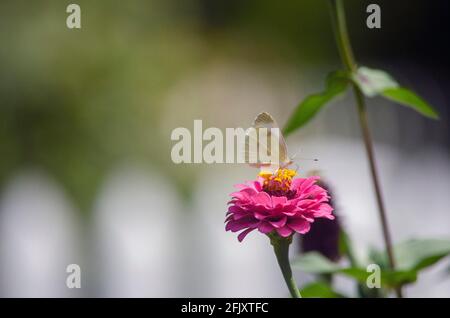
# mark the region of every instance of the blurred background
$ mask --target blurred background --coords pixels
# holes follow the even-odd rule
[[[287,292],[267,238],[254,232],[239,244],[235,235],[224,230],[226,203],[234,184],[254,178],[257,171],[242,165],[173,164],[170,158],[172,129],[179,127],[193,128],[193,119],[202,119],[204,127],[248,127],[257,113],[268,110],[282,125],[302,98],[323,88],[326,74],[341,67],[333,37],[326,0],[282,1],[258,0],[118,1],[20,1],[4,0],[0,2],[0,296],[7,297],[209,297],[286,297]],[[377,98],[368,99],[369,116],[393,238],[396,242],[413,237],[450,237],[450,211],[447,205],[450,191],[450,149],[449,116],[450,88],[448,39],[450,11],[449,1],[373,1],[345,0],[354,51],[360,64],[389,71],[398,81],[411,88],[436,107],[442,119],[431,121],[412,111]],[[292,153],[300,150],[300,157],[320,158],[318,162],[298,161],[300,176],[316,169],[333,189],[342,224],[353,237],[357,252],[363,257],[369,247],[382,247],[381,231],[352,95],[348,93],[287,140]],[[407,296],[450,297],[449,259],[420,275],[418,283],[406,290]],[[66,6],[73,2],[81,5],[81,30],[66,28]],[[382,29],[368,29],[365,24],[368,3],[380,4]],[[81,266],[81,289],[66,288],[66,265],[74,263]],[[352,295],[354,288],[349,280],[338,279],[336,288]],[[295,272],[300,283],[312,278]]]

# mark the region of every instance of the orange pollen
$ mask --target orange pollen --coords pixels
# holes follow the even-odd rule
[[[279,169],[274,173],[266,171],[259,172],[259,176],[263,178],[263,189],[268,192],[288,192],[291,186],[292,180],[296,174],[296,170],[286,169]]]

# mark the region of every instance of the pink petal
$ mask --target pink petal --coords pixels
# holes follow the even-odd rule
[[[229,231],[236,232],[245,228],[247,228],[246,227],[239,223],[235,221],[230,221],[226,224],[225,229],[227,231]]]
[[[245,228],[255,228],[259,222],[259,221],[251,217],[245,217],[247,218],[242,218],[238,220],[234,220],[228,221],[230,222],[226,224],[226,231],[231,230],[232,232],[236,232]]]
[[[260,192],[254,196],[253,195],[253,199],[255,203],[270,207],[272,206],[272,203],[270,195],[265,192]]]
[[[299,218],[297,219],[289,220],[288,226],[295,231],[301,234],[303,234],[307,233],[310,229],[310,223],[304,219],[303,218]]]
[[[273,221],[269,221],[270,224],[275,228],[280,228],[284,227],[287,221],[287,217],[286,216],[282,216],[282,217],[278,219],[280,220]]]
[[[283,237],[287,237],[292,234],[292,230],[287,226],[284,226],[284,227],[276,229],[277,233],[281,236]]]
[[[280,207],[287,203],[287,198],[285,196],[281,196],[279,197],[273,196],[272,199],[272,206],[275,207],[280,206]]]
[[[228,212],[233,213],[240,213],[244,211],[243,209],[235,205],[230,206],[228,208]]]
[[[299,178],[294,180],[292,184],[292,189],[297,189],[300,193],[304,192],[311,186],[320,178],[318,177],[309,177],[307,178]]]
[[[258,226],[258,230],[262,233],[266,234],[271,232],[275,229],[274,228],[270,223],[266,222],[260,222],[260,224]]]
[[[334,210],[333,209],[330,205],[323,203],[325,204],[321,204],[320,208],[318,211],[314,213],[314,217],[324,217],[333,220],[334,218],[334,216],[330,213]]]
[[[254,215],[255,218],[259,220],[263,220],[270,216],[270,214],[266,213],[255,212]]]
[[[238,237],[239,242],[243,242],[241,241],[252,231],[256,229],[254,228],[251,228],[247,229],[239,234]]]
[[[255,181],[251,183],[252,188],[258,192],[261,192],[262,190],[262,186],[260,182],[259,181]]]

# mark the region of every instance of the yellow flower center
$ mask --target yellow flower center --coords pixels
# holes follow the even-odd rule
[[[288,192],[291,186],[292,180],[296,174],[296,170],[286,169],[279,169],[274,173],[266,171],[259,172],[259,176],[263,178],[263,189],[268,192]]]

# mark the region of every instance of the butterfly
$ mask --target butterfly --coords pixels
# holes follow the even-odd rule
[[[278,125],[272,116],[266,112],[262,112],[255,117],[252,127],[246,130],[245,143],[245,147],[244,151],[245,155],[245,162],[249,164],[250,166],[259,168],[263,172],[275,173],[278,169],[282,169],[287,167],[293,163],[292,159],[288,154],[287,144]],[[260,160],[261,154],[264,154],[264,160]]]

